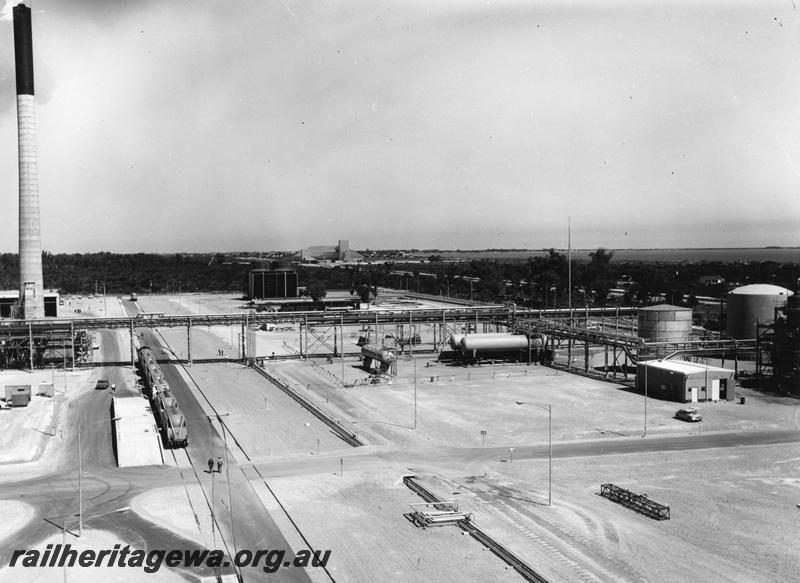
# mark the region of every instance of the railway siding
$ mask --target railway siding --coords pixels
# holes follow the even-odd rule
[[[532,583],[549,583],[546,579],[518,556],[483,531],[469,519],[458,521],[458,526],[513,568],[526,580]],[[403,480],[404,484],[426,501],[433,504],[441,503],[445,505],[446,501],[428,490],[417,481],[416,476],[404,476]]]
[[[357,435],[355,432],[346,428],[338,421],[333,418],[324,411],[295,391],[287,384],[282,382],[257,366],[250,367],[257,372],[297,402],[307,410],[333,430],[334,433],[351,446],[355,447],[364,446],[365,444]]]

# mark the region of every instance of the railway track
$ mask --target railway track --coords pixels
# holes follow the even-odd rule
[[[549,583],[546,579],[518,556],[483,531],[468,518],[457,523],[460,528],[482,544],[516,571],[527,581],[534,583]],[[403,483],[427,502],[433,504],[446,502],[434,494],[416,481],[416,476],[404,476]]]
[[[258,366],[251,366],[251,368],[264,377],[329,427],[338,437],[353,447],[365,446],[365,443],[360,440],[355,433],[350,432],[316,405],[293,390],[289,386],[270,375]]]
[[[305,544],[307,549],[313,551],[317,550],[311,543],[271,487],[262,473],[225,422],[224,417],[217,410],[194,378],[182,363],[176,361],[174,364],[180,365],[186,375],[191,381],[208,406],[212,410],[224,432],[228,434],[233,443],[245,458],[246,464],[235,463],[247,481],[251,479],[248,475],[246,469],[252,470],[258,477],[297,533]],[[186,483],[182,469],[178,461],[179,457],[185,457],[194,476],[200,486],[207,505],[211,510],[211,503],[206,493],[194,462],[186,449],[180,450],[170,450],[186,487]],[[322,568],[331,583],[336,583],[336,579],[327,567],[323,564]],[[219,524],[216,520],[216,514],[214,514],[214,520],[219,533]],[[161,338],[165,346],[169,346],[163,336]],[[228,461],[226,465],[230,468],[232,463]],[[196,513],[195,520],[199,520]],[[223,540],[227,550],[227,543]]]

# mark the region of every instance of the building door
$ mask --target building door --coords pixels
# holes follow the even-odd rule
[[[692,403],[697,403],[698,401],[698,387],[690,387],[690,393],[691,399],[690,399]]]
[[[719,379],[712,379],[711,384],[711,397],[712,401],[719,401],[720,385]]]

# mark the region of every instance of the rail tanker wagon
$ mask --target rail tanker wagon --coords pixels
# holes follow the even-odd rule
[[[160,392],[158,396],[157,410],[160,424],[165,434],[165,440],[170,448],[181,447],[185,447],[188,443],[188,434],[186,420],[179,407],[176,399],[167,392]],[[157,409],[154,403],[154,411]]]
[[[170,387],[149,347],[144,346],[139,349],[139,362],[143,377],[147,394],[154,415],[164,436],[164,442],[169,448],[184,447],[188,444],[188,429],[186,420],[178,405],[177,399],[172,395]]]
[[[517,335],[509,334],[503,335],[489,334],[465,335],[461,341],[460,348],[461,354],[466,358],[477,359],[484,356],[500,357],[504,355],[514,355],[518,356],[522,353],[527,353],[529,346],[528,338],[524,335]]]

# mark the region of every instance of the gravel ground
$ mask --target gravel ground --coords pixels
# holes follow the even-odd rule
[[[0,583],[15,583],[21,581],[28,583],[60,583],[66,580],[93,583],[136,583],[145,580],[149,582],[168,583],[186,582],[185,578],[176,571],[162,565],[159,570],[153,573],[145,573],[143,569],[134,567],[124,568],[118,566],[108,567],[104,562],[102,566],[89,568],[81,567],[76,563],[72,568],[22,567],[20,559],[15,567],[6,566],[0,570]],[[89,529],[84,529],[82,537],[69,536],[66,541],[72,549],[80,553],[85,550],[113,549],[116,543],[123,547],[127,544],[109,532]],[[61,533],[47,538],[33,548],[43,554],[48,545],[57,545],[63,542]]]
[[[45,448],[52,447],[57,448],[58,437],[62,428],[67,404],[94,388],[95,378],[99,375],[91,370],[79,370],[74,372],[68,371],[66,377],[67,389],[65,397],[64,388],[65,377],[63,371],[36,371],[32,373],[10,370],[0,371],[0,385],[31,385],[33,396],[31,401],[27,407],[7,408],[0,409],[0,423],[4,429],[0,434],[0,471],[6,464],[20,464],[24,462],[33,462],[40,458]],[[36,395],[39,383],[51,383],[55,377],[54,398]],[[13,478],[17,479],[25,468],[15,466]],[[53,411],[57,418],[56,429],[54,437]],[[55,438],[56,445],[51,445]]]
[[[190,497],[196,501],[204,501],[201,486],[193,482],[185,486],[172,486],[153,489],[144,494],[132,498],[130,502],[131,509],[143,518],[202,546],[211,547],[210,532],[210,510],[207,504],[198,504],[197,508],[190,505]]]
[[[0,523],[0,546],[9,543],[11,538],[14,533],[22,528],[35,516],[36,512],[34,508],[28,504],[15,500],[0,500],[0,513],[3,517],[2,525]]]
[[[639,439],[645,428],[644,398],[626,387],[536,366],[510,364],[465,368],[437,363],[431,355],[416,358],[416,384],[413,361],[401,358],[391,383],[338,388],[343,362],[266,361],[266,369],[288,380],[299,391],[354,428],[371,446],[352,450],[328,433],[327,428],[254,372],[234,364],[197,364],[188,370],[227,422],[233,433],[258,460],[316,460],[316,439],[320,439],[321,460],[301,475],[271,478],[270,485],[315,549],[332,549],[330,569],[337,581],[477,581],[520,580],[502,562],[456,528],[415,529],[402,515],[420,499],[402,484],[402,475],[418,471],[428,486],[443,497],[457,497],[479,525],[554,581],[626,581],[679,582],[790,581],[800,572],[800,547],[794,542],[800,526],[800,449],[794,444],[555,459],[553,469],[553,507],[547,506],[547,461],[542,459],[461,463],[431,454],[455,448],[510,447],[548,443],[547,406],[552,406],[552,435],[555,442],[624,438]],[[680,404],[647,399],[647,435],[683,436],[695,433],[800,429],[800,400],[736,388],[737,394],[746,397],[746,406],[727,402],[697,404],[704,417],[703,425],[680,422],[671,417]],[[241,310],[244,302],[234,296],[142,296],[143,309],[171,313],[220,313]],[[611,482],[671,506],[672,520],[658,522],[597,496],[601,483]],[[193,357],[232,348],[230,328],[192,330]],[[298,331],[258,332],[258,351],[289,350],[299,342]],[[339,457],[387,452],[365,470],[337,472]],[[354,356],[344,359],[344,377],[348,383],[367,377]],[[186,348],[186,330],[162,330],[177,354]],[[398,451],[420,456],[416,469],[401,466],[390,457]],[[176,529],[192,529],[185,510],[182,515]],[[345,330],[345,342],[353,342],[362,330]],[[423,342],[432,342],[432,327],[422,326]],[[157,495],[169,502],[180,491]],[[91,547],[114,546],[105,538]],[[595,351],[594,364],[605,356]],[[377,336],[396,333],[383,329]]]
[[[272,480],[272,488],[315,548],[331,549],[331,557],[328,568],[337,582],[428,581],[523,581],[517,574],[456,527],[417,528],[402,515],[411,510],[410,504],[422,501],[395,476],[345,472],[343,476],[324,474],[303,478],[289,478]]]
[[[644,434],[644,398],[624,386],[557,371],[546,367],[509,364],[466,368],[448,366],[420,356],[417,360],[417,430],[413,430],[414,412],[413,365],[405,359],[398,360],[398,375],[388,384],[359,386],[343,389],[336,387],[306,362],[296,361],[271,364],[268,369],[278,371],[298,387],[303,387],[337,416],[355,424],[376,443],[408,447],[439,445],[471,447],[510,446],[545,442],[548,438],[546,405],[552,405],[553,440],[558,441],[638,436]],[[794,398],[765,395],[749,389],[737,388],[737,393],[746,397],[746,405],[725,401],[696,404],[704,418],[702,424],[692,424],[674,419],[674,413],[682,404],[651,398],[647,400],[647,435],[683,435],[695,433],[789,429],[800,427],[800,401]],[[357,361],[352,359],[345,366],[348,381],[364,373],[355,367]],[[319,366],[340,377],[340,363],[326,364],[322,361]]]
[[[473,512],[475,521],[479,526],[529,561],[540,572],[554,581],[626,581],[679,582],[790,581],[800,572],[800,548],[795,541],[800,524],[800,458],[797,446],[750,447],[554,460],[553,507],[547,507],[547,466],[545,461],[516,461],[486,468],[485,475],[457,475],[429,477],[426,481],[440,496],[458,492],[464,511]],[[601,484],[610,482],[670,506],[671,520],[655,521],[598,496]]]
[[[330,431],[328,427],[256,372],[239,364],[200,364],[189,367],[189,374],[216,409],[224,418],[226,425],[252,459],[290,455],[316,455],[317,451],[323,453],[345,449],[350,450],[349,446]]]

